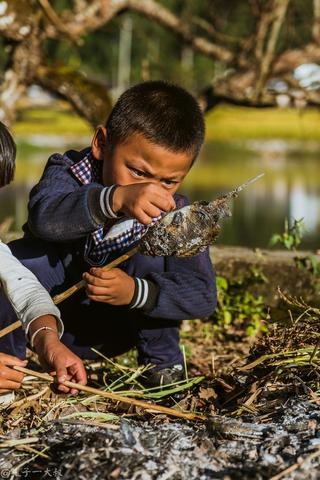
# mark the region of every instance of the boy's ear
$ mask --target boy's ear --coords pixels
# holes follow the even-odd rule
[[[99,126],[96,130],[92,140],[91,147],[92,153],[95,159],[103,161],[104,160],[105,152],[107,145],[107,131],[106,127],[102,126]]]

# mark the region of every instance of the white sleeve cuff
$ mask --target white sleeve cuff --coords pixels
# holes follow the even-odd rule
[[[117,185],[114,185],[110,186],[104,187],[100,194],[100,206],[103,213],[108,219],[117,219],[122,217],[122,215],[119,215],[115,213],[112,209],[112,200],[114,192],[117,187]]]
[[[141,279],[136,277],[135,279],[136,285],[135,294],[132,302],[130,306],[130,308],[143,308],[145,305],[148,299],[149,295],[149,287],[148,283],[145,279]]]

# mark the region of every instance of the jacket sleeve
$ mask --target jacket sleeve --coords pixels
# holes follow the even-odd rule
[[[96,183],[92,183],[87,185],[80,185],[70,172],[70,166],[74,163],[65,155],[54,154],[49,159],[39,183],[31,190],[28,208],[29,213],[28,220],[28,227],[33,234],[39,238],[49,241],[61,242],[78,240],[84,237],[91,232],[102,226],[106,220],[101,214],[99,206],[99,199],[103,186]]]
[[[158,295],[152,309],[144,312],[146,316],[161,318],[166,318],[174,320],[184,320],[207,317],[211,315],[217,304],[215,273],[209,255],[209,249],[190,258],[166,257],[166,271],[162,273],[150,272],[146,278],[158,287]]]
[[[49,294],[42,286],[33,274],[16,259],[12,254],[10,250],[5,244],[0,241],[0,281],[7,297],[27,334],[31,322],[37,318],[44,315],[51,315],[55,316],[58,322],[58,328],[61,338],[63,331],[63,325],[58,308],[54,304]]]
[[[135,303],[134,308],[141,308],[146,316],[176,320],[184,320],[207,317],[211,315],[217,304],[216,285],[215,271],[211,262],[208,247],[205,251],[191,257],[165,257],[165,266],[163,272],[150,272],[142,279],[138,279],[141,288],[136,290],[134,298]],[[180,208],[188,204],[186,197],[178,195],[176,201],[177,207]]]

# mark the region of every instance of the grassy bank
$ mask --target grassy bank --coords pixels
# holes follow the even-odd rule
[[[13,133],[19,137],[26,137],[32,135],[83,135],[87,136],[92,134],[92,127],[83,119],[75,113],[65,104],[61,102],[58,102],[54,105],[49,107],[37,108],[27,108],[20,111],[19,114],[18,119],[13,127]]]
[[[234,107],[222,105],[208,113],[206,117],[207,135],[207,141],[216,140],[271,138],[294,139],[306,140],[311,139],[320,139],[320,112],[314,109],[307,110],[300,112],[296,110],[264,109],[253,109],[241,107]],[[67,105],[60,102],[54,106],[41,108],[29,108],[21,111],[18,120],[14,126],[14,133],[21,137],[38,134],[45,135],[90,135],[92,131],[91,126],[84,120],[70,110]]]
[[[263,109],[253,109],[241,107],[221,106],[208,113],[206,117],[207,135],[207,140],[249,139],[273,138],[305,140],[314,139],[320,139],[320,111],[311,109],[300,112],[293,109],[287,110],[283,110],[271,108]]]

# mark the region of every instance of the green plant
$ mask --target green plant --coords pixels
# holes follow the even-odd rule
[[[252,276],[252,280],[258,283],[268,283],[269,281],[265,274],[263,272],[261,266],[252,265],[250,268],[250,271]]]
[[[215,322],[215,327],[216,331],[220,331],[227,330],[230,325],[236,323],[243,323],[246,333],[250,336],[254,336],[261,332],[265,332],[267,328],[264,321],[267,317],[266,307],[261,296],[256,297],[247,290],[243,291],[243,281],[230,283],[225,277],[219,276],[217,278],[218,302],[218,306],[213,315]]]
[[[279,244],[283,245],[286,249],[291,250],[296,250],[299,245],[300,245],[305,232],[306,232],[306,228],[304,223],[303,218],[298,220],[294,219],[291,228],[289,225],[288,219],[285,219],[284,228],[284,232],[281,234],[277,233],[273,234],[270,240],[270,246],[275,246],[273,245]]]
[[[302,257],[296,258],[295,257],[295,262],[298,268],[303,269],[309,272],[314,276],[316,277],[320,277],[320,263],[316,256],[317,255],[315,255],[310,254],[305,257],[301,258]]]

